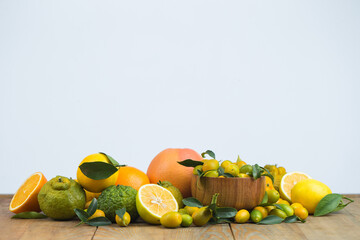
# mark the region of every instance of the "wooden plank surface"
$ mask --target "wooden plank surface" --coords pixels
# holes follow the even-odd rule
[[[353,195],[349,196],[356,201],[346,208],[338,212],[327,216],[319,217],[309,217],[306,223],[297,223],[270,225],[242,224],[228,224],[208,225],[204,227],[197,227],[193,226],[188,228],[167,229],[161,226],[155,226],[144,223],[139,223],[131,224],[125,228],[120,227],[114,224],[97,228],[85,225],[74,227],[79,222],[75,220],[69,221],[56,221],[49,219],[36,219],[32,220],[22,219],[11,219],[12,214],[8,209],[9,204],[11,199],[11,195],[0,195],[0,219],[1,229],[0,239],[8,239],[6,240],[19,239],[23,240],[32,239],[84,239],[88,240],[115,239],[205,239],[307,239],[324,239],[328,240],[335,239],[360,239],[360,195]]]

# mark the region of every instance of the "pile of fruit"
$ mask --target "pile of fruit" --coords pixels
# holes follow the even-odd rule
[[[76,217],[80,220],[79,224],[84,223],[93,226],[101,226],[116,223],[120,226],[128,226],[131,222],[135,222],[139,216],[146,222],[152,224],[160,224],[165,227],[176,228],[174,227],[202,226],[208,223],[221,223],[225,222],[271,224],[300,221],[304,222],[308,215],[321,216],[342,209],[353,201],[339,194],[332,194],[330,189],[324,184],[301,172],[286,172],[285,168],[274,165],[268,165],[261,167],[257,164],[251,165],[238,158],[233,162],[229,160],[221,161],[216,160],[214,152],[208,150],[200,155],[192,149],[166,149],[158,154],[152,161],[149,166],[146,174],[136,168],[119,164],[115,159],[104,153],[97,153],[88,156],[79,163],[76,179],[61,176],[57,176],[48,181],[42,173],[38,172],[29,177],[17,191],[10,202],[9,211],[16,213],[12,218],[42,218],[49,217],[56,220],[70,220]],[[255,182],[261,178],[266,178],[265,194],[263,199],[254,209],[237,209],[225,206],[219,207],[216,201],[221,193],[217,193],[212,196],[211,203],[205,206],[197,199],[191,196],[191,179],[193,174],[203,177],[220,178],[253,178]],[[345,205],[343,199],[349,200]],[[211,158],[205,159],[206,154]]]

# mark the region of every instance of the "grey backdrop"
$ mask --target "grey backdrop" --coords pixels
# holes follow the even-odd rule
[[[360,81],[360,1],[211,1],[207,0],[173,1],[24,1],[0,0],[0,153],[1,169],[0,193],[14,193],[21,183],[34,172],[42,171],[49,180],[57,174],[75,177],[78,164],[87,155],[100,151],[108,153],[119,161],[146,171],[148,164],[157,153],[168,147],[188,147],[200,152],[211,148],[220,159],[235,160],[238,154],[246,161],[252,164],[278,163],[290,171],[302,171],[327,184],[334,192],[359,193],[360,121]]]

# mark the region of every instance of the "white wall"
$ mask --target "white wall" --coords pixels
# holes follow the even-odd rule
[[[119,161],[146,171],[149,163],[158,152],[169,147],[188,147],[200,151],[212,149],[220,159],[235,159],[238,153],[246,162],[262,164],[275,163],[285,166],[288,171],[302,171],[329,185],[334,192],[347,193],[359,193],[360,123],[360,1],[250,1],[246,2],[197,0],[183,1],[22,1],[0,0],[0,162],[0,193],[14,193],[21,183],[34,172],[42,171],[49,180],[57,174],[75,177],[77,165],[86,155],[100,151],[108,153]]]

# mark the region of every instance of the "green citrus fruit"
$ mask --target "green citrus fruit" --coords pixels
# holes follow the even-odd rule
[[[260,211],[258,210],[252,210],[250,216],[251,220],[255,223],[256,223],[260,222],[263,218],[263,217]]]
[[[188,227],[192,224],[193,220],[191,216],[187,214],[182,214],[182,219],[181,226],[184,227]]]

